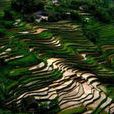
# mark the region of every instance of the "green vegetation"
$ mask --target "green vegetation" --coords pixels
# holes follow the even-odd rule
[[[0,37],[4,37],[6,34],[6,30],[2,28],[0,30]]]
[[[52,37],[54,35],[51,33],[47,32],[43,32],[41,33],[40,33],[38,37],[43,39],[47,39]]]
[[[29,1],[23,0],[12,0],[11,7],[15,10],[24,14],[27,14],[32,13],[36,11],[44,9],[44,4],[43,0],[27,0]]]
[[[11,77],[15,77],[19,75],[29,74],[29,72],[27,68],[18,68],[20,69],[15,69],[11,70],[9,76]]]
[[[18,59],[15,61],[11,61],[7,64],[15,66],[19,65],[17,66],[24,66],[22,65],[26,66],[34,64],[38,62],[39,62],[37,58],[32,54],[27,56],[26,56],[22,58]]]
[[[82,114],[86,109],[83,107],[80,107],[76,108],[72,108],[64,110],[58,113],[59,114]]]
[[[114,100],[114,85],[113,87],[114,79],[114,13],[113,15],[114,8],[113,1],[111,0],[61,0],[56,3],[50,0],[1,0],[0,3],[0,94],[0,114],[68,114],[82,114],[90,109],[93,111],[92,114],[102,114],[109,113],[105,110]],[[72,101],[81,104],[90,100],[90,105],[95,102],[93,101],[95,91],[99,92],[100,96],[96,99],[98,100],[102,97],[102,93],[107,96],[94,108],[89,107],[81,106],[77,108],[62,109],[61,107],[66,105],[68,101]],[[85,82],[87,85],[82,90],[81,96],[72,95],[70,92],[74,91],[72,85],[77,85],[77,81],[83,87]],[[87,87],[89,90],[92,86],[92,91],[91,95],[94,95],[89,99],[89,94],[82,99],[82,94],[87,93],[83,90]],[[96,74],[95,75],[96,80],[91,79],[91,77],[84,77],[83,74],[88,72]],[[94,85],[94,82],[99,84],[99,80],[106,88],[106,92],[98,85]],[[107,102],[108,97],[112,99],[112,102],[103,107],[102,108],[102,104]],[[55,61],[51,63],[47,60],[51,58],[58,59]],[[71,76],[68,69],[72,69]],[[62,77],[65,72],[67,76]],[[66,99],[68,94],[70,98]],[[74,74],[73,69],[77,72]],[[42,18],[47,18],[45,19],[39,20]],[[76,91],[81,92],[78,89]]]

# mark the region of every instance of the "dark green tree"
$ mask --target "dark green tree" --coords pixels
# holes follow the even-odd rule
[[[16,11],[26,14],[32,13],[36,11],[44,9],[44,1],[40,0],[12,0],[11,5],[12,8]]]

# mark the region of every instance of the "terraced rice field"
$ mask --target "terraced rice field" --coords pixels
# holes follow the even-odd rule
[[[41,111],[47,111],[46,114],[57,114],[55,113],[62,114],[101,114],[99,113],[106,114],[114,114],[114,104],[111,98],[107,96],[107,93],[104,85],[100,82],[100,78],[105,80],[108,78],[103,75],[113,77],[114,73],[113,71],[108,69],[102,65],[102,61],[99,61],[100,54],[96,45],[95,45],[84,36],[80,25],[72,23],[68,21],[62,21],[55,23],[46,23],[45,25],[37,26],[34,31],[21,31],[17,32],[14,36],[5,39],[1,39],[0,44],[0,58],[6,62],[2,63],[1,72],[1,79],[2,86],[1,90],[2,90],[1,96],[3,96],[1,103],[3,108],[6,108],[15,112],[33,112],[37,114],[45,113]],[[90,57],[95,61],[89,61]],[[106,49],[106,46],[103,47]]]

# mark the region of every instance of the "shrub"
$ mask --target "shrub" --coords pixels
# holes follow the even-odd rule
[[[97,19],[105,23],[106,23],[110,22],[111,18],[107,10],[103,8],[97,8],[95,12],[94,13],[96,18],[97,16]]]
[[[23,17],[25,21],[30,22],[30,23],[35,21],[35,17],[32,15],[24,15],[24,17]]]
[[[0,28],[0,37],[1,37],[5,36],[6,32],[6,30],[2,28]],[[1,61],[1,60],[0,59],[0,61]]]
[[[3,18],[6,20],[14,20],[13,15],[10,9],[6,9],[4,10],[4,14]]]
[[[13,21],[4,21],[3,24],[4,27],[8,29],[12,28],[13,24]]]
[[[90,28],[92,29],[88,29],[88,28],[84,31],[86,31],[85,34],[90,41],[94,43],[98,42],[97,41],[97,39],[95,39],[99,37],[98,31],[94,29]]]
[[[71,12],[71,19],[74,20],[81,21],[81,16],[76,12]]]
[[[51,22],[55,22],[60,20],[58,19],[60,19],[58,14],[49,14],[48,21]]]
[[[3,114],[11,114],[13,113],[9,110],[5,109],[0,109],[0,113]]]
[[[99,33],[99,25],[100,27],[99,23],[98,23],[95,21],[91,21],[88,23],[83,23],[83,31],[85,35],[91,42],[96,43],[98,40],[100,36]]]
[[[90,6],[89,7],[89,12],[97,19],[102,22],[107,23],[111,21],[111,16],[108,10],[106,9],[108,8],[99,7],[101,6],[92,5]]]
[[[5,65],[6,64],[4,59],[2,58],[0,58],[0,67]]]
[[[111,7],[111,9],[110,7],[108,11],[112,18],[114,18],[114,7]]]
[[[84,1],[77,1],[73,0],[71,3],[70,8],[73,9],[79,9],[80,6],[84,5],[88,5],[88,2]]]

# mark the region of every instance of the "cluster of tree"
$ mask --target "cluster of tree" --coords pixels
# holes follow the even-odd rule
[[[29,14],[34,12],[40,10],[44,9],[44,1],[42,0],[12,0],[11,6],[12,8],[13,9],[18,12],[20,12],[25,14]]]
[[[72,10],[79,10],[80,6],[85,12],[88,12],[92,14],[95,18],[102,22],[104,22],[106,23],[111,21],[112,19],[112,15],[114,18],[113,11],[114,7],[110,8],[109,7],[109,2],[106,0],[88,0],[59,0],[59,6],[54,5],[52,1],[53,0],[11,0],[11,8],[9,9],[6,8],[4,12],[4,19],[9,20],[13,20],[13,15],[12,11],[15,11],[21,13],[25,19],[28,19],[28,21],[34,21],[34,16],[32,15],[34,12],[41,11],[41,10],[46,11],[49,17],[49,21],[56,21],[64,19],[66,19],[68,15],[66,15],[68,12],[72,14],[70,15],[71,19],[76,20],[74,19],[80,20],[80,15],[77,13],[72,12]]]
[[[109,14],[108,9],[108,4],[110,3],[106,1],[108,0],[90,0],[92,1],[88,0],[59,0],[59,6],[53,5],[52,0],[12,0],[11,4],[11,8],[15,11],[19,12],[25,16],[26,14],[26,16],[34,13],[35,12],[39,11],[40,10],[44,10],[42,11],[46,10],[48,12],[49,16],[49,21],[57,21],[65,18],[62,17],[67,17],[66,12],[65,13],[64,8],[66,11],[71,13],[71,19],[75,20],[76,19],[80,20],[79,17],[79,15],[75,13],[70,12],[70,9],[72,12],[72,9],[75,10],[79,9],[80,5],[85,11],[85,12],[89,12],[93,15],[99,20],[105,22],[109,22],[111,19],[110,15],[111,14],[111,10],[110,10],[110,14]],[[5,18],[13,19],[12,18],[11,13],[7,11],[5,11]],[[31,16],[30,18],[26,17],[28,18],[24,17],[27,19],[33,20],[35,19]]]
[[[21,111],[24,112],[29,112],[27,113],[31,112],[29,113],[40,114],[56,114],[60,109],[58,105],[58,101],[57,98],[56,98],[52,100],[45,99],[43,100],[37,100],[33,98],[35,97],[30,96],[21,100],[23,101],[20,103],[22,103],[21,106],[22,104]]]

